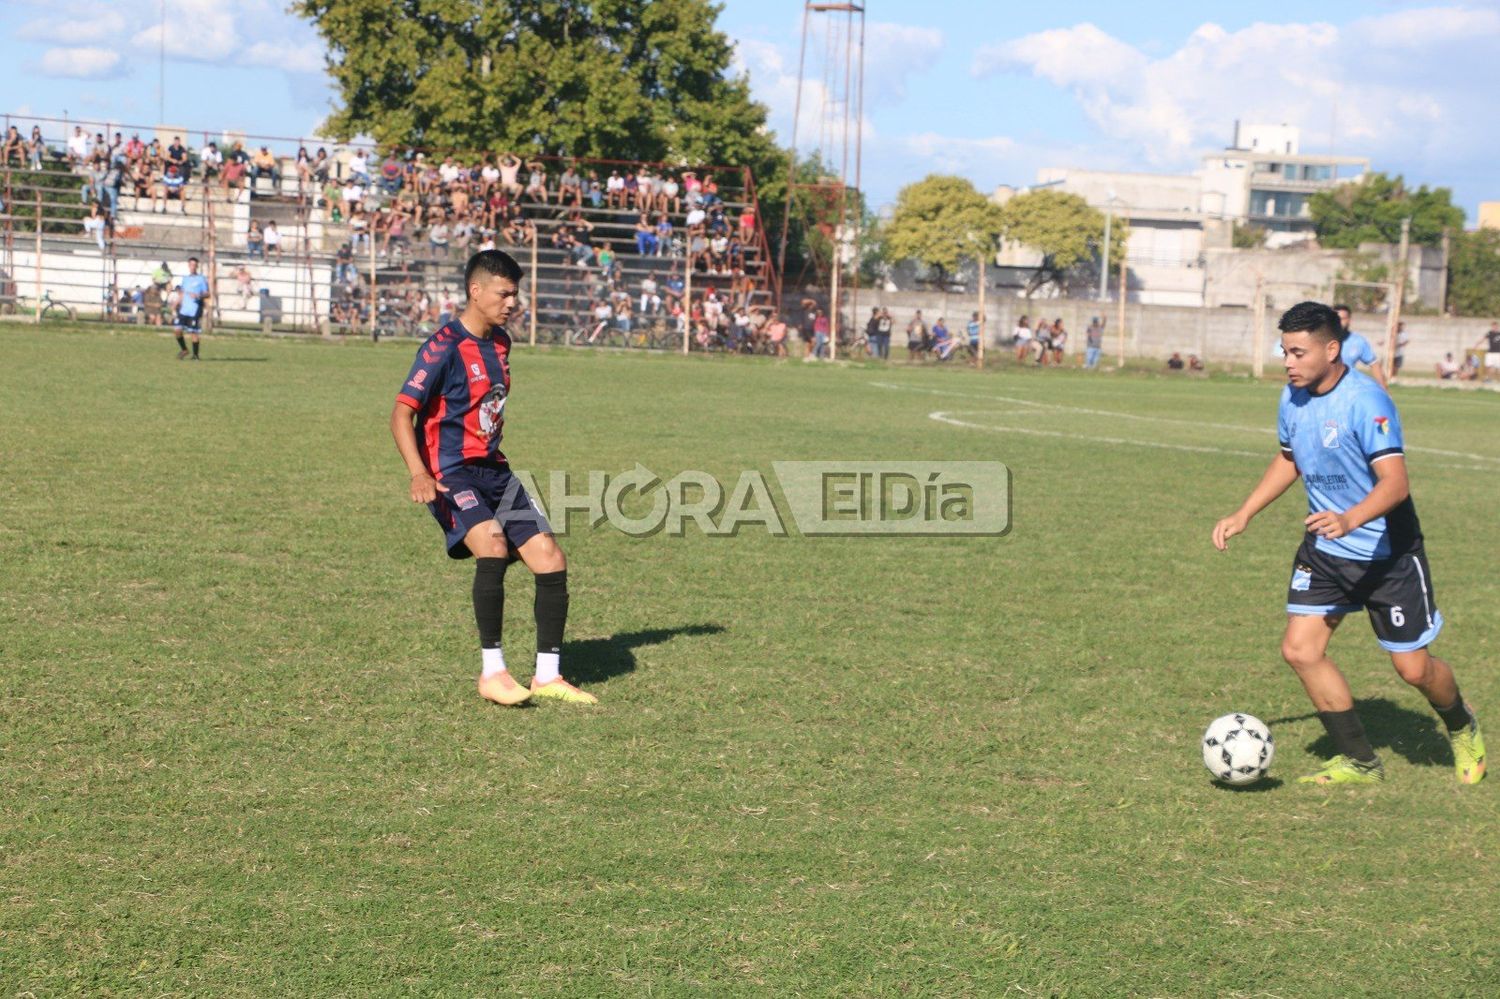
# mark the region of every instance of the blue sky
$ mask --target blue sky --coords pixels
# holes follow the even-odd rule
[[[1305,151],[1368,156],[1376,169],[1404,174],[1409,182],[1448,185],[1473,219],[1479,201],[1500,198],[1494,165],[1500,153],[1489,93],[1493,53],[1500,50],[1500,0],[1448,3],[1312,0],[1302,4],[1134,3],[1001,4],[990,0],[870,0],[866,37],[864,181],[876,205],[893,201],[900,186],[931,172],[961,173],[986,191],[1001,183],[1028,183],[1043,165],[1154,171],[1190,171],[1203,153],[1228,143],[1235,119],[1298,125]],[[312,133],[331,101],[317,36],[305,22],[285,12],[285,0],[167,0],[165,119],[187,127],[294,136]],[[161,0],[7,0],[0,8],[0,109],[15,114],[149,123],[157,120]],[[802,11],[800,0],[727,0],[719,25],[737,44],[737,58],[783,139],[790,137]],[[815,24],[805,90],[802,146],[817,134],[826,35]]]

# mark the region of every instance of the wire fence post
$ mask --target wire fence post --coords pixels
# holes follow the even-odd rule
[[[529,334],[529,345],[535,347],[537,342],[538,284],[538,230],[536,226],[531,225],[530,268]],[[466,287],[463,292],[467,295],[468,290]]]
[[[35,296],[34,325],[39,325],[41,320],[43,291],[42,256],[42,203],[40,185],[35,190]]]
[[[377,301],[376,251],[372,232],[366,227],[365,235],[369,242],[370,282],[369,303],[369,330],[372,340],[375,336]]]
[[[685,356],[690,353],[690,341],[692,322],[692,286],[693,264],[693,236],[689,232],[686,260],[683,319],[683,336],[682,351]]]

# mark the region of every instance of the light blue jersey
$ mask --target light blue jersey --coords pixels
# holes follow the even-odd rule
[[[1377,359],[1373,347],[1369,341],[1360,334],[1350,331],[1347,335],[1341,347],[1340,356],[1341,361],[1352,370],[1358,364],[1373,365]]]
[[[182,299],[178,310],[181,315],[188,317],[195,317],[199,315],[202,297],[208,294],[210,289],[207,279],[202,274],[190,274],[183,277],[180,285],[182,293]]]
[[[1287,385],[1279,405],[1279,437],[1283,453],[1294,461],[1305,485],[1310,513],[1326,510],[1345,512],[1363,500],[1376,485],[1374,465],[1384,459],[1405,455],[1400,419],[1389,395],[1371,378],[1350,368],[1333,388],[1321,395]],[[1414,506],[1409,496],[1384,516],[1368,522],[1341,539],[1317,538],[1315,547],[1329,555],[1359,561],[1370,561],[1403,555],[1420,548],[1423,541]]]

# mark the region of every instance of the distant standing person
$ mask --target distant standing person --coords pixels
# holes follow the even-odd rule
[[[1104,333],[1104,321],[1099,317],[1094,317],[1087,328],[1085,335],[1085,369],[1093,369],[1097,367],[1102,351],[1102,341]]]
[[[1368,339],[1352,331],[1350,324],[1352,314],[1349,305],[1335,305],[1334,310],[1339,316],[1345,335],[1341,352],[1341,361],[1352,370],[1357,370],[1357,364],[1365,364],[1370,370],[1370,374],[1381,387],[1388,390],[1388,379],[1383,365],[1379,363],[1377,354]]]
[[[929,344],[928,337],[928,330],[920,309],[918,309],[906,328],[908,357],[909,360],[919,356],[926,351]]]
[[[1500,322],[1492,322],[1490,329],[1475,342],[1472,349],[1477,350],[1482,349],[1486,351],[1482,367],[1481,378],[1487,379],[1491,370],[1500,373]]]
[[[191,339],[191,360],[200,360],[200,338],[202,314],[206,303],[210,296],[210,288],[207,279],[198,273],[199,259],[191,256],[188,260],[188,274],[183,277],[180,284],[181,297],[176,316],[176,338],[179,348],[178,360],[186,359],[190,354],[183,334]]]
[[[1399,376],[1404,364],[1406,348],[1410,342],[1410,338],[1405,329],[1405,321],[1398,321],[1396,334],[1395,351],[1393,358],[1393,368],[1392,377]]]

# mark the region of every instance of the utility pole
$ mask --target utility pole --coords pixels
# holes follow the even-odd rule
[[[1398,255],[1398,272],[1395,284],[1394,298],[1388,309],[1388,322],[1385,354],[1380,360],[1388,377],[1394,376],[1394,358],[1398,326],[1400,321],[1407,279],[1409,256],[1409,242],[1410,216],[1402,219],[1401,234]]]
[[[982,369],[984,364],[987,320],[986,305],[986,258],[989,252],[987,247],[979,256],[978,265],[978,277],[979,339],[976,367]]]
[[[1118,368],[1123,371],[1125,356],[1126,313],[1127,292],[1128,293],[1126,260],[1123,254],[1119,267],[1118,292],[1119,297],[1118,308]]]
[[[1264,353],[1266,306],[1263,276],[1258,274],[1253,306],[1253,324],[1252,367],[1253,375],[1258,381],[1264,374]]]
[[[1106,203],[1104,235],[1104,241],[1100,256],[1100,279],[1098,297],[1100,301],[1107,300],[1107,288],[1109,269],[1109,257],[1111,241],[1111,229],[1112,215],[1109,205]]]

